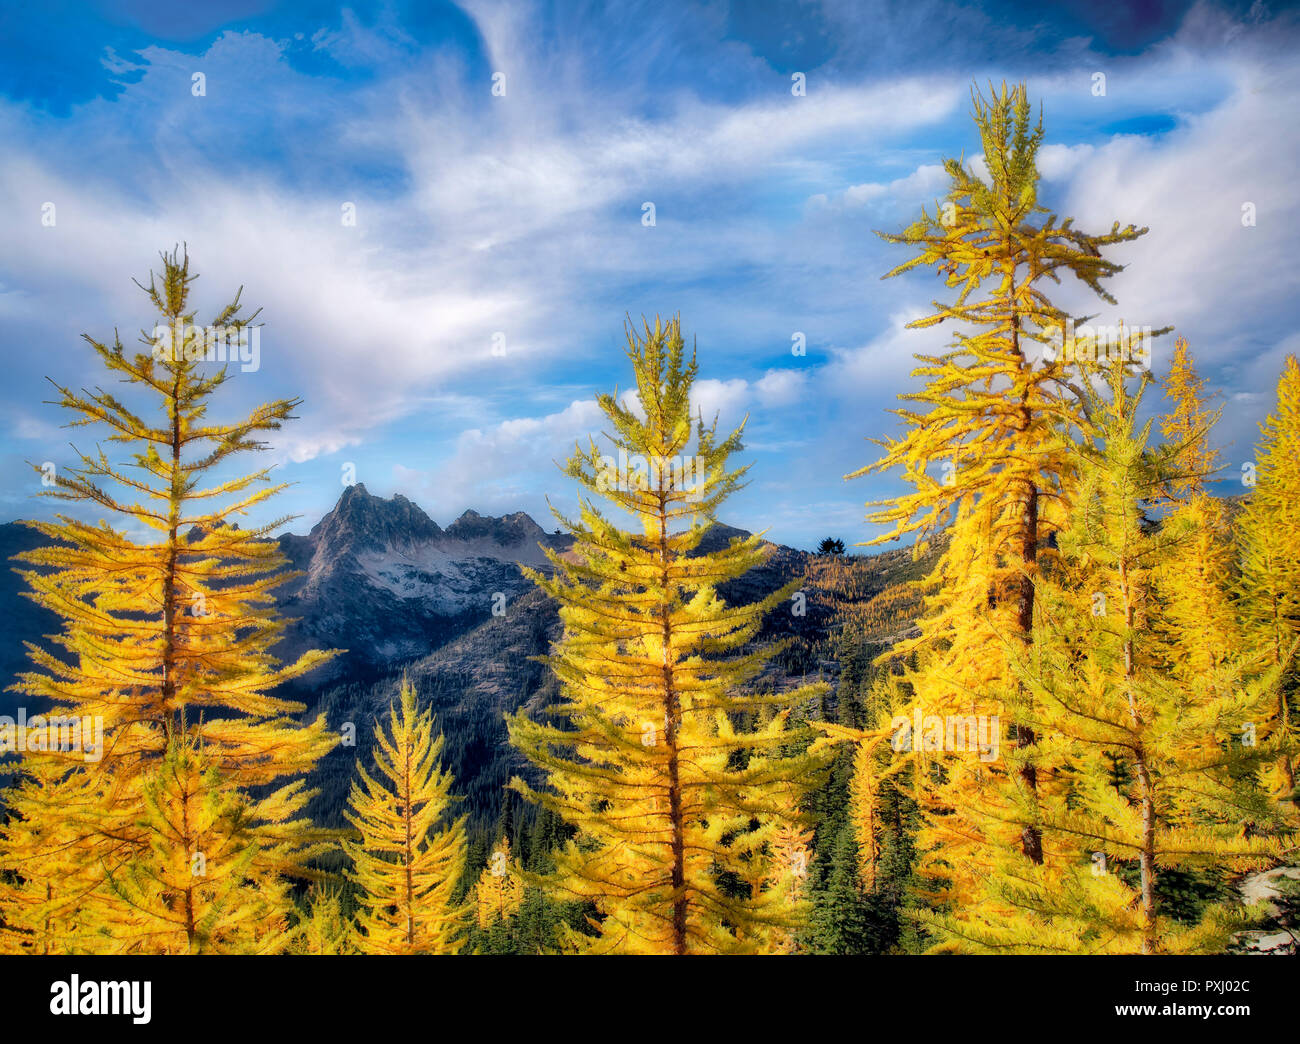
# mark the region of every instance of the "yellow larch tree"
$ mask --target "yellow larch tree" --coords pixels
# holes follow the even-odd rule
[[[1227,510],[1222,500],[1209,492],[1220,463],[1209,439],[1220,412],[1205,405],[1204,379],[1198,376],[1187,340],[1177,339],[1170,371],[1163,385],[1170,407],[1160,421],[1161,432],[1172,453],[1170,460],[1171,479],[1162,491],[1172,507],[1163,521],[1172,543],[1157,578],[1163,610],[1161,625],[1168,641],[1171,669],[1180,679],[1189,680],[1211,674],[1240,651],[1241,641],[1232,594],[1236,574],[1235,553]]]
[[[729,458],[741,448],[741,429],[724,436],[691,415],[691,392],[698,366],[693,352],[688,360],[678,318],[627,331],[627,354],[634,370],[636,401],[604,393],[596,399],[611,428],[612,454],[603,454],[594,439],[571,456],[565,470],[588,494],[605,499],[618,517],[607,517],[592,499],[581,498],[578,520],[562,520],[576,540],[570,553],[549,553],[554,573],[529,575],[559,603],[564,632],[548,660],[563,689],[555,725],[517,714],[510,721],[511,740],[544,779],[538,787],[516,778],[514,789],[554,812],[577,834],[555,857],[556,871],[536,882],[563,901],[587,900],[596,908],[590,933],[568,932],[564,945],[583,952],[688,954],[762,949],[765,932],[795,928],[800,909],[783,887],[734,887],[754,865],[756,830],[776,844],[780,824],[793,822],[792,800],[815,783],[817,762],[799,752],[800,734],[789,723],[791,709],[816,696],[816,688],[764,695],[754,685],[761,669],[778,648],[755,643],[763,615],[794,596],[794,584],[752,604],[728,604],[718,589],[762,562],[769,553],[758,534],[702,547],[720,506],[741,484],[747,468],[729,469]]]
[[[767,797],[782,814],[755,821],[757,825],[737,836],[733,847],[741,869],[739,875],[752,900],[777,908],[776,903],[784,904],[783,917],[755,921],[738,928],[737,936],[744,948],[767,954],[791,954],[799,951],[798,931],[808,922],[811,912],[807,884],[813,853],[814,835],[809,818],[799,807],[805,787],[775,786]]]
[[[1205,379],[1198,374],[1188,340],[1180,336],[1175,342],[1169,373],[1164,380],[1164,394],[1169,406],[1160,421],[1160,429],[1165,442],[1172,447],[1176,466],[1165,491],[1167,498],[1176,503],[1184,503],[1196,495],[1207,492],[1219,468],[1218,455],[1210,444],[1210,436],[1220,411],[1210,409],[1206,404]]]
[[[0,952],[43,954],[107,952],[122,949],[103,936],[102,928],[87,913],[91,897],[99,893],[104,879],[95,855],[100,848],[110,857],[115,850],[96,837],[93,826],[103,802],[99,776],[84,770],[83,762],[51,753],[24,759],[22,776],[4,796],[5,813],[0,829]]]
[[[124,449],[125,464],[103,447],[77,453],[77,464],[58,471],[46,495],[102,511],[113,520],[93,523],[66,515],[31,524],[52,542],[20,557],[32,599],[64,621],[61,633],[52,638],[63,654],[29,644],[34,669],[22,675],[14,689],[69,716],[98,721],[104,732],[104,755],[93,765],[72,765],[62,756],[67,772],[92,774],[99,804],[63,817],[63,853],[79,852],[92,873],[130,878],[132,859],[155,860],[146,794],[178,796],[156,779],[174,747],[197,744],[229,789],[270,791],[255,807],[274,810],[276,819],[255,824],[262,869],[296,871],[323,849],[324,841],[301,814],[309,797],[301,779],[334,744],[323,716],[306,725],[295,719],[305,707],[272,695],[274,688],[313,669],[332,654],[312,651],[290,665],[279,665],[270,652],[286,625],[274,608],[274,589],[291,577],[272,534],[287,518],[243,529],[235,521],[264,506],[283,486],[271,482],[269,467],[242,474],[231,469],[236,455],[265,447],[259,436],[279,429],[297,404],[293,399],[269,402],[232,424],[208,420],[209,399],[234,375],[225,363],[249,350],[252,316],[244,316],[238,296],[205,328],[195,326],[188,254],[163,253],[161,271],[143,288],[156,312],[154,329],[141,332],[146,351],[128,352],[116,334],[111,344],[85,338],[104,367],[125,389],[76,391],[56,382],[56,403],[71,415],[69,426],[105,430],[107,447]],[[149,933],[159,910],[134,912],[104,887],[85,893],[72,880],[85,922],[104,914],[95,932],[104,949],[133,948],[133,932]],[[38,892],[53,882],[11,831],[0,842],[0,864]],[[36,768],[28,752],[30,776],[52,786],[60,773]],[[155,533],[154,541],[141,541],[136,530]]]
[[[911,491],[870,505],[869,521],[888,528],[870,544],[916,535],[918,555],[933,534],[946,526],[947,543],[931,576],[918,634],[889,653],[910,662],[901,687],[909,703],[894,712],[996,722],[1009,734],[995,763],[918,738],[908,778],[925,823],[918,839],[919,869],[935,884],[931,899],[956,905],[978,904],[1008,847],[1030,868],[1045,861],[1039,801],[1052,801],[1056,767],[1042,763],[1031,696],[1009,666],[1016,647],[1034,642],[1035,588],[1068,512],[1075,471],[1071,440],[1091,427],[1079,368],[1102,354],[1133,366],[1145,361],[1151,345],[1141,338],[1081,327],[1048,297],[1047,287],[1070,275],[1109,304],[1116,303],[1102,283],[1123,268],[1104,252],[1146,233],[1131,225],[1099,234],[1084,232],[1039,204],[1037,157],[1043,134],[1042,118],[1034,119],[1025,85],[1003,86],[988,97],[972,92],[984,171],[955,158],[944,161],[950,184],[944,199],[903,232],[883,237],[916,251],[885,278],[931,266],[955,296],[909,326],[920,329],[948,323],[954,327],[952,350],[939,356],[921,355],[913,374],[925,387],[899,397],[908,405],[894,412],[907,424],[903,435],[882,440],[880,459],[848,477],[900,470]]]
[[[879,811],[879,797],[880,767],[878,763],[878,742],[862,739],[857,742],[854,751],[853,774],[850,781],[849,810],[857,844],[858,858],[858,881],[863,891],[870,892],[876,888],[881,854],[881,829]]]
[[[355,954],[359,952],[354,923],[345,913],[342,895],[336,887],[317,884],[313,886],[308,898],[307,907],[294,932],[290,948],[291,952],[302,955],[325,956]]]
[[[1300,640],[1300,529],[1300,389],[1300,365],[1294,356],[1287,356],[1278,384],[1276,410],[1261,424],[1261,438],[1254,461],[1248,463],[1243,474],[1254,481],[1235,527],[1240,565],[1238,594],[1245,637],[1264,663],[1279,670],[1281,677],[1274,720],[1279,752],[1272,775],[1274,791],[1283,799],[1296,800],[1296,738],[1300,712],[1300,673],[1297,669],[1297,647]]]
[[[503,837],[494,847],[474,886],[473,900],[479,927],[485,929],[517,912],[522,904],[524,893],[524,885],[510,859],[510,846],[507,838]]]
[[[801,790],[790,787],[785,789],[785,801],[778,805],[782,813],[781,817],[767,819],[765,845],[767,872],[761,889],[772,897],[781,897],[788,907],[786,923],[769,928],[763,947],[765,952],[796,953],[799,947],[797,930],[808,921],[811,911],[808,895],[808,881],[813,853],[814,831],[800,809]]]
[[[116,871],[108,871],[108,884],[121,912],[107,923],[115,936],[129,935],[133,951],[164,954],[277,953],[286,943],[287,914],[291,907],[288,882],[276,872],[286,853],[262,848],[276,843],[260,839],[254,824],[279,821],[282,812],[259,807],[240,792],[228,786],[211,759],[195,738],[182,735],[175,737],[161,762],[144,777],[142,791],[144,806],[136,825],[148,847]]]
[[[390,709],[387,728],[376,728],[373,775],[359,764],[359,782],[354,780],[345,816],[360,834],[359,840],[343,842],[353,862],[351,877],[359,892],[361,937],[359,942],[364,952],[388,954],[444,954],[456,952],[463,932],[463,912],[453,903],[453,894],[466,861],[465,816],[452,817],[452,775],[440,765],[444,736],[435,734],[432,710],[419,711],[414,686],[403,678],[398,704]]]
[[[1034,696],[1032,721],[1050,764],[1060,766],[1060,779],[1039,805],[1046,859],[1032,868],[1008,853],[991,870],[983,902],[926,918],[945,948],[979,952],[1215,952],[1243,922],[1239,910],[1212,906],[1194,924],[1178,924],[1159,907],[1159,879],[1166,870],[1203,868],[1242,872],[1274,864],[1293,841],[1267,794],[1257,785],[1255,769],[1267,754],[1240,725],[1268,715],[1277,672],[1256,673],[1253,658],[1241,653],[1203,677],[1187,679],[1171,668],[1161,637],[1164,610],[1158,579],[1186,537],[1179,525],[1151,526],[1145,513],[1182,469],[1177,445],[1150,449],[1151,422],[1136,422],[1146,375],[1135,393],[1128,390],[1122,366],[1107,371],[1107,394],[1091,392],[1094,436],[1079,442],[1080,480],[1070,521],[1059,537],[1060,561],[1041,582],[1035,641],[1012,658],[1018,676]]]
[[[934,302],[935,312],[908,324],[918,330],[949,322],[959,327],[952,352],[939,356],[921,356],[913,377],[925,381],[925,389],[899,397],[918,406],[893,411],[908,424],[904,436],[876,441],[886,450],[878,460],[848,477],[900,469],[912,492],[873,504],[868,521],[893,527],[870,543],[880,543],[915,533],[926,537],[954,516],[982,507],[1003,600],[1012,600],[1018,633],[1031,632],[1036,555],[1045,537],[1060,524],[1070,468],[1069,434],[1087,424],[1071,355],[1084,359],[1110,347],[1092,337],[1066,338],[1071,318],[1048,299],[1043,287],[1069,273],[1111,305],[1116,302],[1100,283],[1123,268],[1102,256],[1102,248],[1133,240],[1147,231],[1132,226],[1097,235],[1082,232],[1038,204],[1037,153],[1043,137],[1042,119],[1033,124],[1026,87],[1003,86],[989,101],[972,91],[987,180],[957,158],[944,161],[951,187],[934,216],[927,212],[901,234],[881,234],[887,241],[915,248],[916,255],[892,269],[884,279],[931,265],[957,295],[951,303]],[[1142,346],[1125,341],[1115,349],[1138,354]]]

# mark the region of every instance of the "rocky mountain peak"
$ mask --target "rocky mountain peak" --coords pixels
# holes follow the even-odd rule
[[[327,546],[339,551],[358,553],[408,547],[437,540],[444,531],[416,505],[400,493],[389,500],[370,494],[361,482],[346,488],[335,506],[310,532],[318,546]]]
[[[525,512],[516,512],[497,518],[484,516],[471,509],[466,511],[446,529],[446,535],[456,540],[473,541],[489,539],[500,546],[511,546],[526,542],[533,543],[545,539],[546,535],[540,526]]]

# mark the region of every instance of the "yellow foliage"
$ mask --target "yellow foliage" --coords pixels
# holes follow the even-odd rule
[[[124,391],[77,391],[56,382],[57,404],[71,413],[70,427],[96,427],[127,454],[127,464],[116,464],[103,448],[78,452],[79,464],[58,472],[47,496],[100,509],[113,520],[94,523],[59,514],[55,521],[32,523],[51,543],[20,556],[31,599],[63,621],[52,641],[61,652],[28,645],[34,669],[20,676],[16,690],[60,714],[98,725],[103,742],[95,757],[64,751],[27,751],[22,767],[26,780],[13,803],[16,818],[0,836],[0,866],[17,874],[20,911],[4,917],[22,924],[26,945],[70,952],[210,948],[244,936],[219,917],[210,932],[197,920],[178,925],[172,902],[187,852],[161,850],[158,832],[176,817],[159,802],[189,800],[181,777],[205,780],[215,771],[243,816],[251,880],[273,871],[296,872],[323,848],[323,839],[300,814],[307,799],[300,780],[334,744],[323,717],[303,726],[295,718],[305,707],[270,695],[277,686],[316,667],[333,654],[313,652],[283,667],[269,653],[285,629],[274,609],[274,589],[290,578],[272,533],[286,520],[241,530],[234,521],[279,492],[266,467],[244,475],[227,471],[234,455],[263,448],[259,438],[291,417],[296,400],[268,402],[233,424],[208,420],[209,400],[230,376],[224,366],[204,373],[204,330],[194,325],[188,255],[164,254],[162,272],[143,287],[171,339],[130,354],[116,336],[111,344],[86,338],[99,360]],[[244,316],[237,297],[210,324],[236,338],[246,335],[254,316]],[[238,795],[254,787],[271,789],[271,798],[241,802]],[[202,757],[203,770],[182,767],[185,758]],[[150,543],[133,536],[138,529],[154,534]]]
[[[360,833],[360,841],[343,843],[353,862],[352,878],[361,893],[359,923],[364,933],[359,943],[366,952],[400,954],[456,952],[462,929],[462,914],[452,903],[452,895],[465,862],[464,816],[449,820],[451,777],[440,765],[443,736],[434,736],[432,711],[418,711],[414,687],[404,678],[398,706],[390,709],[387,730],[376,729],[375,775],[358,765],[360,781],[353,784],[346,817]]]
[[[523,901],[524,886],[510,860],[509,840],[503,837],[490,854],[486,867],[481,871],[475,886],[474,900],[478,926],[485,929],[517,912]]]
[[[628,355],[635,371],[638,407],[614,395],[599,395],[617,456],[602,454],[594,442],[575,449],[566,472],[632,524],[626,529],[583,499],[579,521],[565,523],[576,538],[571,555],[551,554],[553,575],[529,574],[559,605],[565,632],[549,660],[566,700],[555,710],[567,729],[516,716],[510,720],[511,740],[545,776],[541,790],[517,779],[511,785],[576,828],[578,836],[556,855],[557,871],[541,883],[562,900],[587,899],[597,908],[592,934],[570,933],[565,945],[586,952],[689,953],[765,949],[772,932],[795,928],[804,908],[788,899],[789,888],[759,885],[742,898],[731,894],[720,875],[729,871],[744,880],[771,844],[795,843],[780,830],[797,815],[790,802],[816,781],[815,765],[797,752],[800,736],[786,725],[792,708],[817,696],[816,688],[762,697],[750,689],[774,649],[754,648],[761,616],[792,597],[793,584],[752,605],[729,605],[717,588],[763,561],[769,552],[757,534],[703,551],[700,544],[722,501],[739,486],[746,469],[728,470],[728,458],[741,447],[739,430],[720,438],[714,426],[692,425],[690,396],[697,362],[686,361],[678,320],[628,333]],[[639,471],[620,466],[619,460],[644,462]]]
[[[1246,639],[1264,664],[1279,671],[1279,684],[1273,722],[1280,750],[1270,778],[1275,792],[1282,799],[1296,800],[1297,725],[1300,721],[1300,683],[1297,679],[1297,645],[1300,641],[1300,539],[1300,379],[1300,362],[1288,355],[1277,389],[1277,406],[1261,427],[1261,440],[1254,463],[1254,487],[1236,525],[1241,566],[1239,596]]]

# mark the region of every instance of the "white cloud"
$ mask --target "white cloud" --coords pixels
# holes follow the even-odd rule
[[[0,264],[0,320],[27,330],[65,320],[96,333],[132,329],[144,300],[129,282],[162,246],[187,238],[201,274],[196,296],[213,307],[242,282],[247,302],[264,307],[263,369],[232,384],[248,402],[292,391],[305,397],[301,418],[275,438],[280,457],[298,463],[358,446],[454,391],[484,393],[500,411],[528,409],[540,415],[494,424],[467,422],[446,462],[428,471],[400,470],[438,506],[511,509],[561,483],[552,461],[601,424],[593,402],[521,407],[537,384],[627,378],[620,356],[607,350],[625,311],[677,310],[702,339],[698,407],[732,424],[752,409],[760,446],[833,438],[860,455],[860,438],[893,424],[881,411],[906,384],[914,352],[943,350],[949,330],[904,330],[934,289],[912,276],[880,287],[874,278],[903,258],[869,234],[877,213],[929,205],[947,181],[937,160],[975,142],[964,111],[971,69],[954,67],[935,77],[886,74],[863,60],[850,72],[810,78],[807,98],[790,97],[787,81],[733,40],[725,55],[773,89],[726,105],[702,85],[654,80],[656,55],[676,45],[672,34],[630,51],[625,76],[601,78],[580,34],[542,34],[525,6],[470,3],[490,69],[508,73],[508,96],[492,100],[488,81],[439,49],[421,55],[388,20],[365,27],[349,15],[305,44],[348,64],[392,63],[369,87],[328,91],[338,108],[319,118],[320,87],[285,58],[293,44],[228,33],[197,57],[158,47],[145,52],[141,80],[59,122],[0,103],[0,196],[13,211]],[[1041,174],[1082,228],[1106,230],[1114,219],[1152,226],[1146,239],[1111,253],[1130,268],[1112,282],[1124,314],[1139,322],[1175,323],[1239,393],[1256,394],[1273,381],[1298,282],[1285,247],[1299,215],[1291,182],[1300,157],[1285,115],[1300,104],[1295,66],[1261,51],[1269,25],[1238,32],[1197,8],[1177,40],[1132,58],[1108,60],[1111,95],[1093,99],[1085,74],[1058,63],[1030,89],[1046,96],[1048,143],[1040,153]],[[214,112],[282,132],[266,141],[267,161],[210,151]],[[1160,138],[1106,137],[1090,129],[1145,110],[1176,112],[1178,128]],[[813,486],[840,465],[773,456],[784,481]],[[788,337],[796,329],[830,350],[826,364],[791,363]],[[188,95],[190,68],[237,71],[242,94],[214,71],[205,100]],[[835,24],[876,48],[880,29],[843,9]],[[863,182],[864,162],[888,153],[903,178]],[[40,204],[58,201],[58,227],[40,227]],[[363,157],[357,172],[309,150]],[[1062,288],[1062,302],[1097,312],[1084,293]],[[129,147],[132,163],[86,165],[86,155],[122,156]],[[1212,101],[1186,114],[1179,100],[1205,90]],[[1256,203],[1258,226],[1241,228],[1240,204]],[[659,225],[643,228],[640,206],[655,200]],[[357,203],[357,227],[340,225],[342,202]],[[506,334],[506,356],[490,354],[494,332]],[[913,9],[890,31],[911,38]],[[1232,83],[1227,103],[1202,84]],[[1059,126],[1089,141],[1052,142]],[[48,364],[75,375],[80,357]],[[1234,398],[1246,430],[1251,400]],[[367,179],[368,160],[392,178]]]
[[[919,329],[907,329],[907,323],[929,314],[929,310],[915,306],[890,314],[887,328],[865,344],[855,348],[832,348],[830,361],[815,374],[816,394],[835,400],[854,402],[890,397],[908,389],[910,372],[917,364],[915,354],[939,354],[948,347],[952,336],[940,325]]]
[[[809,382],[808,374],[803,371],[788,369],[769,371],[753,385],[759,402],[766,407],[786,406],[798,401],[806,395]]]
[[[887,183],[879,182],[870,182],[853,185],[834,195],[817,194],[809,198],[809,204],[815,207],[827,207],[849,209],[884,203],[900,203],[910,206],[930,206],[938,194],[942,194],[948,183],[948,177],[941,164],[922,164],[910,174]]]
[[[12,416],[10,429],[12,436],[23,440],[62,445],[69,441],[70,432],[44,419],[33,416],[24,411]]]
[[[550,415],[508,419],[488,428],[470,428],[459,434],[449,458],[430,469],[414,469],[399,465],[394,468],[394,476],[403,489],[433,515],[444,516],[469,504],[486,513],[514,511],[524,507],[545,524],[544,515],[538,511],[546,490],[571,483],[560,476],[557,465],[571,454],[576,441],[585,446],[588,435],[599,437],[604,417],[594,400],[576,400],[564,409]]]
[[[702,416],[706,424],[711,424],[715,415],[719,417],[720,428],[738,424],[744,415],[746,405],[751,395],[749,383],[745,379],[735,378],[724,381],[713,379],[697,380],[692,389],[692,413]]]
[[[15,129],[0,165],[0,192],[32,219],[14,225],[2,267],[21,279],[24,307],[61,313],[63,295],[74,294],[90,323],[116,320],[128,328],[145,303],[129,282],[161,246],[187,239],[202,276],[196,296],[215,307],[242,282],[246,301],[264,307],[263,368],[266,386],[292,387],[307,399],[323,435],[277,441],[292,460],[353,444],[374,427],[400,420],[415,397],[449,382],[476,380],[504,367],[515,377],[606,327],[605,318],[584,318],[564,328],[572,295],[613,278],[634,279],[644,270],[662,271],[667,251],[683,279],[761,252],[780,253],[751,222],[726,215],[683,223],[668,198],[798,165],[811,145],[923,125],[947,116],[961,97],[955,84],[929,80],[823,87],[805,99],[783,95],[738,106],[701,103],[684,95],[660,117],[631,117],[620,99],[591,94],[576,108],[562,84],[581,77],[581,59],[551,55],[531,43],[520,15],[485,7],[475,12],[495,67],[510,69],[510,92],[484,113],[453,68],[433,59],[439,90],[412,102],[400,77],[381,94],[359,94],[332,130],[342,145],[396,151],[412,186],[410,194],[370,199],[349,185],[289,184],[215,160],[184,131],[195,105],[218,103],[173,90],[179,69],[234,69],[291,113],[303,85],[284,62],[285,46],[250,33],[226,33],[197,59],[154,46],[142,76],[115,100],[91,106],[106,118],[85,140],[36,149],[27,115],[10,109],[0,119]],[[165,168],[120,187],[109,170],[86,170],[79,156],[141,120],[152,121]],[[410,43],[389,24],[366,29],[349,16],[340,27],[315,34],[314,45],[347,62],[369,62]],[[638,218],[644,197],[661,200],[661,222],[679,238],[649,245]],[[49,199],[58,203],[58,227],[42,228],[38,208]],[[491,337],[506,334],[507,361],[490,356]],[[341,224],[341,206],[356,206],[356,227]],[[628,206],[627,222],[610,221],[610,206]]]
[[[431,469],[394,468],[394,477],[407,492],[436,513],[453,510],[457,504],[471,503],[480,511],[516,510],[522,502],[538,502],[541,491],[571,484],[561,478],[555,464],[570,456],[576,442],[585,448],[589,437],[595,438],[598,446],[608,445],[602,434],[610,429],[607,420],[594,399],[575,400],[564,409],[551,414],[510,418],[487,428],[475,427],[462,431],[449,458]],[[771,371],[758,381],[699,379],[692,389],[692,413],[702,414],[707,425],[718,413],[720,430],[729,430],[740,423],[751,404],[776,405],[795,401],[807,384],[807,375],[796,371]],[[621,403],[643,416],[634,390],[625,390],[620,396]]]
[[[1295,66],[1274,66],[1265,74],[1251,64],[1232,68],[1236,88],[1222,105],[1204,114],[1187,118],[1179,128],[1158,139],[1124,135],[1100,146],[1074,168],[1063,212],[1076,216],[1078,227],[1104,232],[1114,220],[1149,227],[1149,233],[1134,243],[1114,248],[1110,255],[1127,267],[1107,285],[1120,304],[1113,308],[1068,287],[1060,298],[1080,312],[1100,313],[1102,323],[1124,319],[1132,325],[1175,326],[1177,335],[1186,336],[1202,373],[1227,393],[1272,389],[1286,352],[1297,350],[1300,340],[1290,329],[1288,309],[1300,293],[1300,277],[1291,258],[1295,227],[1300,226],[1300,202],[1294,190],[1294,173],[1300,165],[1300,146],[1293,131],[1278,128],[1279,114],[1300,108],[1300,75]],[[1248,452],[1267,407],[1251,410],[1245,400],[1233,399],[1225,410],[1218,436],[1239,457]],[[1155,370],[1165,371],[1174,337],[1157,341]],[[1243,226],[1243,204],[1255,205],[1255,226]]]
[[[1078,167],[1092,156],[1095,151],[1093,145],[1083,144],[1069,146],[1057,144],[1046,144],[1040,148],[1037,159],[1037,167],[1042,178],[1047,181],[1061,180],[1071,175]]]

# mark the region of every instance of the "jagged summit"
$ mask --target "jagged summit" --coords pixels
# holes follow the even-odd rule
[[[344,489],[337,503],[310,532],[309,537],[321,545],[331,545],[337,549],[359,553],[412,545],[437,540],[444,531],[416,505],[399,493],[389,500],[370,494],[361,482]]]
[[[346,551],[356,554],[410,549],[427,544],[439,545],[483,543],[491,555],[493,547],[510,548],[554,541],[526,512],[515,512],[499,517],[485,516],[472,509],[467,510],[444,530],[419,507],[400,492],[388,499],[371,494],[361,482],[344,489],[336,505],[312,529],[307,538],[318,548],[327,547],[336,552]]]
[[[536,541],[546,541],[547,534],[526,512],[516,512],[496,518],[481,515],[472,509],[466,511],[446,529],[447,536],[460,540],[472,540],[489,539],[504,546],[513,545],[527,540]]]
[[[571,536],[546,531],[525,511],[494,517],[468,509],[444,528],[406,496],[379,497],[359,483],[344,488],[334,506],[307,533],[283,534],[277,539],[295,574],[275,589],[279,610],[289,621],[278,657],[290,661],[311,648],[348,650],[301,682],[300,691],[305,696],[334,681],[381,676],[395,664],[421,657],[518,605],[535,590],[520,568],[551,569],[543,548],[563,553],[573,546]],[[58,625],[18,597],[18,575],[11,576],[0,603],[11,607],[10,657],[1,660],[10,678],[27,664],[21,641],[53,631]],[[22,525],[0,526],[0,549],[9,555],[42,543],[40,535]],[[701,548],[721,547],[744,531],[718,524],[705,537]],[[196,527],[187,534],[192,541],[203,535]]]
[[[549,568],[542,546],[563,551],[571,541],[566,537],[547,534],[528,514],[519,511],[496,519],[469,509],[445,529],[401,493],[384,499],[358,483],[345,488],[334,507],[305,535],[285,534],[279,544],[301,576],[281,588],[282,606],[297,621],[288,628],[283,656],[313,647],[344,648],[350,651],[326,672],[364,670],[422,654],[491,616],[494,604],[520,597],[532,587],[519,567]]]

